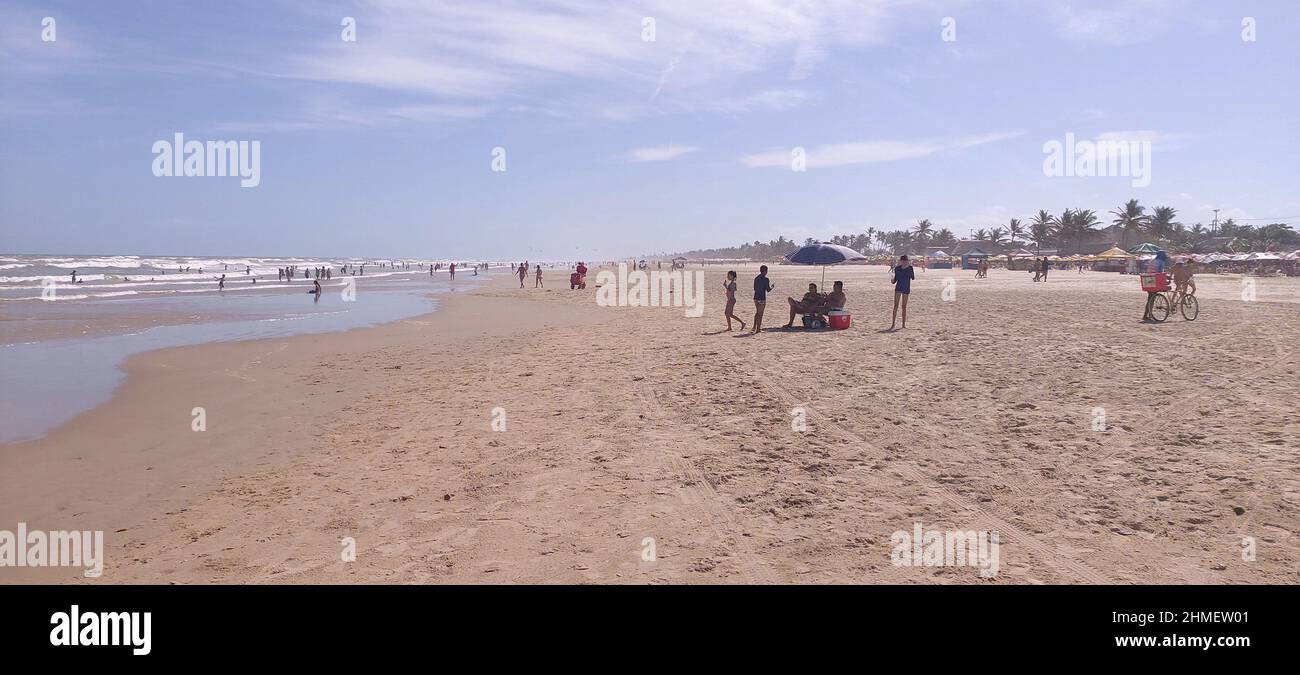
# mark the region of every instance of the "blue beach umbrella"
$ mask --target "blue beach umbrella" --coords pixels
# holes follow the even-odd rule
[[[825,277],[825,266],[838,264],[844,262],[866,260],[866,256],[848,247],[817,242],[805,245],[784,257],[787,261],[794,264],[817,265],[822,265],[822,284],[824,287]]]

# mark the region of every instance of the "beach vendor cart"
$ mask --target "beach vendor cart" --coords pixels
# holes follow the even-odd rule
[[[1155,294],[1151,308],[1151,317],[1158,322],[1164,322],[1175,311],[1179,311],[1185,320],[1194,321],[1199,313],[1199,305],[1194,293],[1190,290],[1185,293],[1175,290],[1171,285],[1170,274],[1156,271],[1138,273],[1142,290],[1150,294]]]

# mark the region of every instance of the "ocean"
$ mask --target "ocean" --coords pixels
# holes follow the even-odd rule
[[[436,295],[453,289],[444,261],[343,260],[308,258],[241,258],[140,256],[12,255],[0,255],[0,444],[38,438],[78,414],[106,402],[125,377],[119,366],[130,356],[150,350],[222,341],[283,337],[343,330],[377,325],[436,311]],[[477,277],[458,260],[455,287],[468,287],[489,276],[483,269]],[[321,266],[331,269],[331,280],[322,279],[320,298],[310,293],[314,280],[302,276]],[[297,266],[297,277],[289,282],[278,276],[278,269]],[[430,276],[428,267],[438,262],[445,267]],[[218,278],[226,274],[225,289],[219,289]]]

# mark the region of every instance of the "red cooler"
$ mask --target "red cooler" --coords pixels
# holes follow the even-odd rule
[[[828,314],[829,327],[834,330],[841,330],[848,329],[851,324],[851,315],[845,311],[839,310],[831,310]]]
[[[1169,279],[1167,273],[1142,273],[1140,277],[1141,286],[1143,291],[1152,292],[1163,292],[1171,290],[1169,283]]]

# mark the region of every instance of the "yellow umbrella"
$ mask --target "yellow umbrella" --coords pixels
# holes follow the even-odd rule
[[[1113,247],[1094,256],[1095,258],[1104,260],[1107,259],[1126,259],[1136,257],[1117,247]]]

